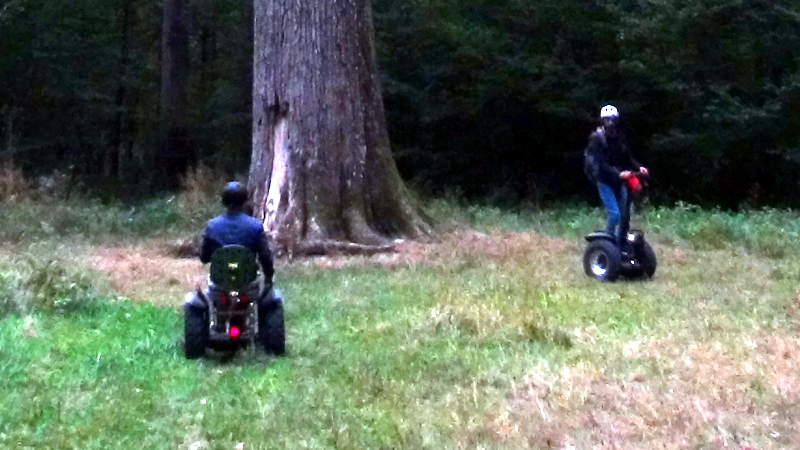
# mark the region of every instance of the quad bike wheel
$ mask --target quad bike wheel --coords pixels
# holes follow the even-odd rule
[[[657,259],[655,253],[649,243],[644,242],[639,257],[640,263],[643,269],[644,275],[648,278],[652,278],[656,272],[657,264]]]
[[[591,241],[585,250],[583,263],[585,272],[588,275],[604,281],[614,282],[618,277],[621,270],[621,254],[618,248],[611,241],[603,239]]]
[[[283,303],[279,301],[274,301],[259,308],[258,314],[259,326],[257,340],[266,352],[272,353],[279,356],[285,354],[285,333]]]
[[[187,305],[184,309],[185,323],[185,356],[189,359],[195,359],[200,357],[205,353],[205,349],[208,345],[208,324],[206,311],[200,308],[192,307]]]

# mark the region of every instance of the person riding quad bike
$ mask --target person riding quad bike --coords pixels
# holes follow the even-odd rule
[[[202,263],[210,263],[208,290],[198,290],[187,294],[185,306],[185,350],[187,358],[196,358],[203,355],[207,347],[229,348],[255,340],[269,352],[279,355],[285,353],[285,340],[282,297],[280,291],[272,288],[272,280],[274,273],[273,258],[262,223],[243,212],[249,193],[240,182],[229,182],[220,195],[227,212],[210,220],[204,233],[199,257]]]
[[[273,259],[262,223],[244,212],[244,208],[248,198],[248,193],[245,187],[239,182],[231,182],[226,185],[221,195],[222,204],[227,209],[226,213],[218,216],[209,221],[203,237],[200,255],[200,259],[203,264],[209,263],[214,252],[227,245],[241,245],[249,249],[256,255],[261,268],[264,279],[271,283],[274,274]]]
[[[648,170],[633,158],[622,133],[619,129],[619,111],[612,105],[607,105],[602,107],[600,115],[600,125],[590,136],[584,152],[585,158],[585,172],[590,181],[596,185],[607,214],[606,232],[615,236],[617,245],[623,253],[628,253],[627,237],[630,224],[630,204],[632,200],[625,183],[632,177],[636,176],[635,171],[644,176],[648,176]]]

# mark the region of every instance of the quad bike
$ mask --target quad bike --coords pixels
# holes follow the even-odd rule
[[[282,293],[265,282],[258,272],[255,254],[245,247],[238,245],[228,245],[217,250],[211,257],[208,289],[204,291],[198,289],[187,294],[184,307],[185,321],[185,356],[190,359],[201,357],[207,348],[222,350],[235,350],[256,341],[267,352],[279,355],[285,354],[285,335]]]
[[[587,275],[605,281],[613,282],[621,275],[630,278],[653,278],[657,265],[656,256],[652,248],[644,239],[644,233],[640,230],[630,230],[627,234],[626,243],[620,248],[615,235],[606,231],[596,231],[584,237],[589,243],[584,251],[583,262],[584,270]],[[631,172],[631,176],[626,181],[623,188],[628,190],[628,204],[624,206],[628,209],[628,219],[630,216],[630,210],[633,196],[639,195],[642,190],[644,174],[637,172]]]

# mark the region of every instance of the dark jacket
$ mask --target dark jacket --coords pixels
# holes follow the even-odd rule
[[[227,245],[241,245],[251,250],[256,255],[266,280],[271,281],[274,273],[273,260],[262,223],[242,212],[223,214],[209,221],[203,237],[200,258],[201,262],[208,263],[216,250]]]
[[[641,164],[634,160],[620,132],[610,135],[601,128],[597,128],[590,136],[584,152],[585,159],[584,168],[586,175],[593,183],[600,182],[607,184],[615,188],[619,187],[623,181],[619,176],[620,172],[624,170],[637,171]]]

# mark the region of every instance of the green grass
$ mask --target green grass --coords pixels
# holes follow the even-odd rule
[[[398,274],[376,269],[325,273],[299,270],[285,285],[289,328],[289,357],[273,360],[251,350],[226,363],[217,360],[185,361],[178,345],[182,323],[178,311],[123,301],[101,300],[74,313],[13,315],[0,322],[0,376],[9,381],[0,387],[4,400],[0,415],[0,444],[26,448],[121,448],[135,444],[144,448],[174,448],[196,429],[198,442],[206,439],[215,448],[231,448],[238,442],[246,442],[249,448],[303,448],[304,442],[313,448],[374,448],[402,445],[407,448],[446,448],[452,444],[451,426],[472,418],[488,405],[483,391],[478,399],[470,395],[475,383],[495,389],[510,389],[514,374],[523,372],[528,363],[560,349],[544,337],[502,325],[488,332],[466,318],[432,316],[436,302],[426,289],[441,282],[415,268]],[[463,311],[455,307],[450,312],[456,316]]]
[[[651,234],[656,242],[683,247],[705,250],[741,248],[758,255],[776,259],[780,259],[792,253],[800,252],[800,212],[770,208],[733,212],[718,210],[705,210],[695,205],[679,203],[671,207],[644,206],[632,219],[632,227],[642,229]],[[589,208],[585,206],[561,205],[546,209],[524,208],[512,210],[488,206],[465,205],[451,200],[438,199],[429,202],[427,210],[442,225],[466,224],[478,230],[486,232],[499,230],[512,231],[534,231],[548,236],[578,238],[595,229],[604,229],[604,214],[601,208]]]
[[[658,276],[650,282],[598,283],[585,277],[580,267],[581,235],[602,223],[602,212],[578,207],[510,212],[488,207],[459,206],[451,202],[431,202],[429,210],[443,228],[474,229],[486,234],[475,243],[446,247],[434,260],[385,266],[353,263],[338,269],[323,269],[308,259],[281,266],[276,280],[286,297],[288,356],[275,359],[251,348],[228,360],[218,354],[195,362],[184,359],[179,343],[183,325],[180,309],[135,302],[109,293],[101,278],[70,259],[69,246],[121,238],[138,241],[203,225],[205,213],[162,199],[137,208],[138,214],[119,205],[69,204],[58,214],[41,205],[28,205],[40,215],[14,205],[12,233],[23,231],[24,239],[45,239],[27,253],[41,256],[49,248],[60,248],[52,262],[20,253],[0,256],[0,411],[0,448],[60,448],[230,449],[243,442],[246,449],[298,448],[353,449],[547,448],[542,437],[562,426],[578,448],[592,448],[593,430],[573,430],[593,398],[604,398],[596,386],[616,386],[641,375],[653,392],[671,396],[702,397],[706,369],[681,385],[674,381],[693,346],[711,346],[718,353],[762,368],[764,355],[750,361],[744,342],[797,325],[787,312],[800,279],[800,259],[794,239],[799,227],[796,212],[768,210],[734,214],[685,206],[649,209],[636,218],[656,244],[660,262]],[[702,449],[728,426],[740,426],[741,441],[762,443],[761,448],[778,448],[779,440],[758,427],[708,422],[687,438]],[[744,398],[755,399],[754,416],[781,406],[766,367],[759,376],[744,377]],[[549,397],[529,397],[531,374],[548,382]],[[608,399],[603,415],[626,407],[622,394]],[[510,232],[543,234],[551,237],[529,242]],[[75,224],[58,228],[50,221],[63,214]],[[43,218],[55,231],[46,234],[35,226]],[[790,419],[800,416],[791,404],[783,409]],[[125,231],[116,228],[132,218],[138,224]],[[507,435],[497,431],[506,423],[513,425]],[[647,440],[630,445],[649,449]],[[674,410],[659,411],[668,419]]]
[[[4,213],[0,215],[0,242],[27,243],[68,238],[83,240],[93,243],[100,243],[112,240],[132,240],[159,235],[164,236],[174,236],[201,229],[209,218],[223,211],[213,200],[197,205],[187,204],[178,196],[165,196],[136,205],[127,205],[119,202],[105,203],[98,200],[75,199],[68,201],[57,199],[45,199],[34,201],[5,202],[1,204]]]
[[[68,201],[50,198],[2,203],[3,213],[0,217],[0,242],[30,243],[62,240],[66,238],[93,243],[123,240],[139,240],[156,236],[183,236],[201,229],[207,220],[222,211],[213,194],[191,193],[159,197],[135,205],[79,198]],[[633,224],[655,235],[656,240],[662,243],[700,249],[729,249],[738,246],[757,254],[779,259],[791,252],[800,251],[800,212],[767,208],[759,210],[746,210],[734,213],[718,210],[705,210],[693,205],[680,203],[672,207],[644,207],[640,214],[634,216]],[[585,206],[561,205],[546,209],[522,208],[511,210],[489,206],[470,205],[451,200],[431,199],[426,202],[425,209],[442,229],[464,225],[483,232],[502,231],[533,231],[550,236],[574,238],[603,227],[604,218],[602,208],[590,208]]]

